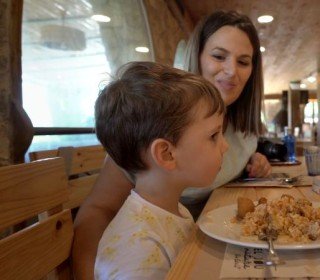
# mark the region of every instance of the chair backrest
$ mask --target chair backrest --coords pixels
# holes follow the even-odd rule
[[[103,164],[103,162],[107,154],[101,145],[96,145],[92,146],[72,147],[63,147],[54,150],[38,151],[29,153],[30,161],[60,156],[64,158],[66,171],[69,178],[68,182],[70,194],[68,203],[67,201],[64,206],[71,209],[79,207],[91,190],[97,178],[99,172]]]
[[[68,199],[68,189],[64,163],[63,158],[55,158],[44,160],[21,164],[8,166],[0,168],[0,232],[12,227],[17,224],[26,221],[41,214],[42,218],[33,224],[2,238],[0,242],[0,279],[13,280],[19,279],[30,280],[43,278],[50,272],[59,267],[70,255],[73,237],[73,223],[70,209],[63,210],[62,206]],[[47,212],[47,216],[42,214]],[[57,273],[53,273],[59,278]]]

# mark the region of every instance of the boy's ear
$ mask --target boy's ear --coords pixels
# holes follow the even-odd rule
[[[161,138],[157,138],[159,139],[154,140],[151,145],[151,150],[150,148],[152,158],[154,161],[158,166],[167,170],[173,170],[176,166],[176,160],[174,154],[174,147],[171,142]]]

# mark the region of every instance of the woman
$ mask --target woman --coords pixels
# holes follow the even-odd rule
[[[190,188],[183,194],[182,201],[185,205],[195,204],[197,209],[204,204],[213,188],[218,187],[236,177],[245,170],[249,176],[264,177],[270,174],[271,168],[266,158],[262,155],[255,152],[257,145],[257,136],[262,132],[262,124],[260,118],[262,91],[262,78],[260,45],[256,30],[249,18],[234,12],[218,12],[213,14],[196,28],[190,41],[187,55],[188,59],[188,70],[200,74],[215,85],[219,90],[228,108],[225,124],[225,132],[226,138],[229,143],[229,149],[225,155],[221,172],[212,187],[202,191]],[[129,194],[133,186],[131,182],[109,157],[107,158],[93,191],[83,204],[77,216],[75,223],[75,235],[73,252],[74,270],[76,279],[93,279],[93,270],[96,252],[99,240],[105,228],[120,208]]]
[[[222,169],[211,188],[199,190],[190,189],[183,194],[182,201],[187,204],[205,201],[212,189],[222,185],[239,176],[244,170],[252,177],[264,177],[270,174],[271,168],[265,157],[255,151],[257,147],[257,138],[262,132],[262,125],[260,116],[263,93],[262,65],[259,39],[255,28],[249,18],[234,12],[219,12],[214,13],[199,24],[196,28],[188,43],[186,57],[185,70],[201,75],[214,84],[220,92],[228,108],[225,123],[225,137],[229,145],[229,151],[225,154]]]

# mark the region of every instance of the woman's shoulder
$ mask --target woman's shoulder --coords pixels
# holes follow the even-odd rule
[[[229,140],[233,142],[247,142],[250,146],[251,142],[251,141],[256,142],[257,142],[258,138],[255,134],[248,132],[250,133],[241,132],[240,130],[236,130],[232,124],[230,123],[229,123],[224,133],[224,135],[228,142],[228,140]]]

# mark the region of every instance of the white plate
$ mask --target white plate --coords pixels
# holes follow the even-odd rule
[[[249,247],[260,248],[268,248],[267,242],[259,240],[257,236],[241,236],[241,227],[240,223],[232,223],[231,219],[236,216],[237,204],[227,206],[223,207],[210,211],[200,218],[198,222],[199,227],[203,232],[209,236],[222,241],[233,244],[238,245]],[[310,243],[292,242],[289,243],[278,238],[274,243],[275,249],[295,250],[304,249],[311,249],[320,248],[320,240],[312,241]],[[314,206],[319,207],[320,205],[317,203],[313,203]]]

